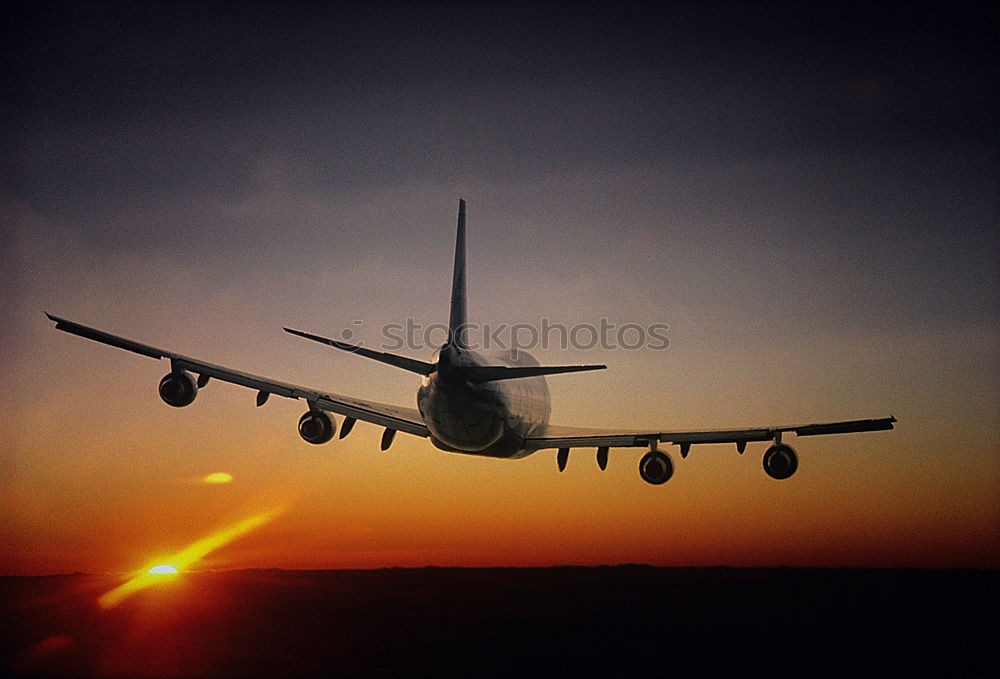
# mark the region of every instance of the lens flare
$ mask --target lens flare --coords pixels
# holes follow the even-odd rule
[[[176,573],[185,569],[215,550],[270,521],[281,512],[281,509],[273,509],[247,518],[220,530],[191,544],[162,563],[141,571],[123,584],[101,596],[98,600],[102,607],[110,608],[115,606],[128,596],[147,587],[164,581],[163,575],[167,573]]]
[[[225,472],[216,472],[207,475],[202,479],[205,484],[225,484],[233,482],[233,476]]]

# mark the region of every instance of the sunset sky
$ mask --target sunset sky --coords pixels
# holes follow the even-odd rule
[[[0,376],[0,574],[130,571],[239,521],[281,508],[274,519],[208,554],[197,568],[584,565],[637,562],[660,565],[1000,567],[1000,340],[995,49],[986,16],[881,3],[870,9],[687,3],[604,10],[563,5],[229,5],[33,3],[6,22],[0,202],[3,218]],[[648,486],[637,475],[641,450],[617,449],[602,474],[590,449],[575,450],[561,475],[552,450],[511,462],[442,453],[424,440],[400,434],[389,452],[378,452],[379,428],[360,422],[346,440],[311,447],[295,431],[306,405],[275,397],[258,410],[252,390],[212,382],[189,408],[171,409],[156,394],[167,364],[55,331],[44,311],[207,361],[360,398],[414,406],[416,376],[287,335],[282,326],[377,343],[384,323],[446,323],[457,200],[468,202],[469,316],[471,322],[668,323],[670,347],[661,351],[538,350],[541,363],[606,363],[608,371],[550,377],[554,423],[669,430],[814,422],[895,415],[896,431],[788,440],[801,456],[796,476],[773,482],[760,467],[765,444],[695,447],[663,487]],[[433,347],[399,352],[428,360]],[[213,472],[232,475],[229,482],[204,483]]]

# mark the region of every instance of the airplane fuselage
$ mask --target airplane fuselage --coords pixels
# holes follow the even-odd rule
[[[543,428],[547,424],[550,412],[549,394],[545,377],[536,377],[476,383],[468,381],[464,368],[489,365],[538,366],[538,362],[524,351],[481,353],[449,344],[441,348],[435,358],[436,370],[423,378],[417,393],[417,406],[434,445],[444,451],[504,458],[519,458],[534,452],[523,448],[524,439]]]

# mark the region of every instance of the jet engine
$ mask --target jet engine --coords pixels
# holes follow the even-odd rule
[[[191,404],[197,395],[198,385],[194,376],[184,370],[178,373],[172,372],[161,378],[158,389],[160,397],[167,404],[174,407],[183,407]]]
[[[332,419],[324,412],[317,410],[310,410],[301,417],[298,424],[298,430],[302,438],[307,442],[318,445],[330,441],[334,434],[334,425]]]
[[[647,453],[640,461],[639,466],[639,470],[641,478],[648,483],[655,485],[660,485],[670,479],[673,473],[673,463],[668,455],[656,450]]]
[[[770,447],[765,453],[763,460],[763,466],[765,471],[771,478],[779,480],[790,478],[796,472],[798,465],[797,456],[795,452],[790,446],[783,444],[777,444]]]

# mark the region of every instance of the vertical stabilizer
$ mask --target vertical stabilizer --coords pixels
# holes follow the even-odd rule
[[[467,322],[466,307],[466,249],[465,245],[466,211],[465,201],[460,199],[459,206],[458,223],[455,250],[455,254],[449,325],[449,341],[459,347],[465,347],[465,327]]]

